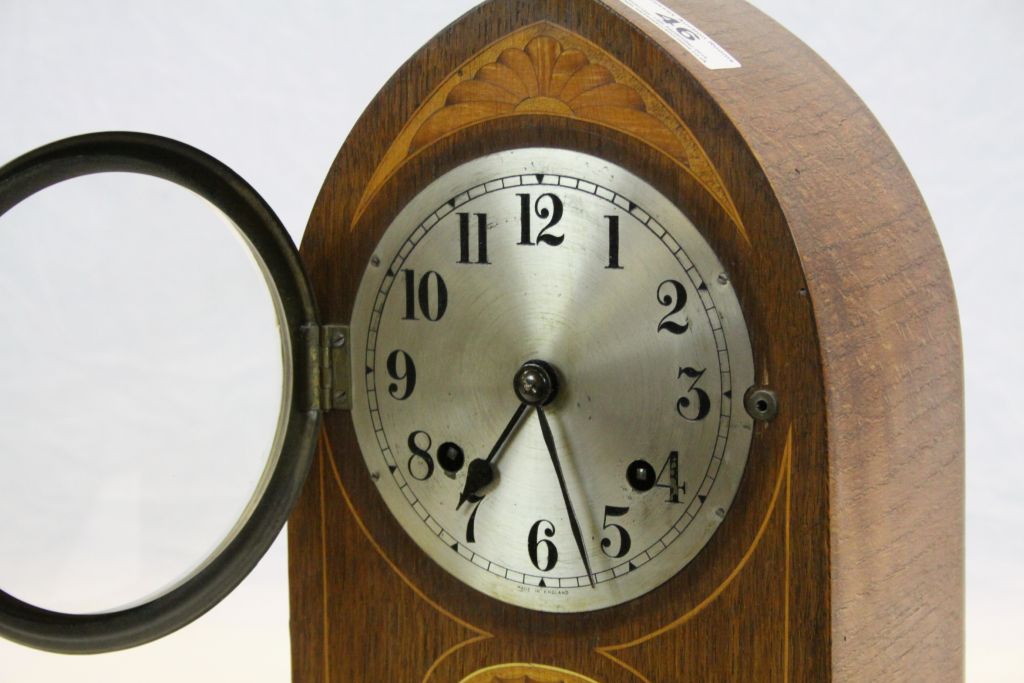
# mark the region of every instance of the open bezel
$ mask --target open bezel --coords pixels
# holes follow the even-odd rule
[[[282,398],[277,430],[264,472],[233,529],[213,552],[185,579],[142,603],[109,612],[90,614],[73,614],[50,611],[22,601],[0,589],[0,635],[29,646],[62,653],[96,653],[132,647],[160,638],[190,623],[226,597],[264,556],[284,525],[304,483],[314,451],[321,416],[312,399],[319,387],[311,386],[317,374],[310,372],[309,338],[318,328],[316,306],[294,244],[277,216],[251,186],[229,168],[203,152],[174,140],[140,133],[116,132],[85,135],[54,142],[29,153],[0,168],[0,216],[27,198],[55,184],[85,175],[115,172],[140,173],[169,181],[198,194],[222,212],[237,228],[262,271],[275,306],[283,356]]]

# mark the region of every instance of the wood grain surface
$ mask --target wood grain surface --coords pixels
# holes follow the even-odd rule
[[[618,2],[585,0],[493,0],[468,13],[411,58],[373,101],[338,154],[317,201],[301,248],[326,322],[348,322],[358,282],[380,236],[402,206],[439,174],[480,155],[524,146],[556,146],[602,156],[643,177],[688,214],[730,273],[750,331],[758,381],[777,391],[782,408],[773,422],[756,426],[748,466],[733,508],[704,551],[668,583],[631,603],[585,615],[541,614],[491,600],[457,582],[422,553],[393,520],[365,469],[348,413],[328,414],[316,464],[290,523],[293,676],[296,681],[459,683],[475,672],[516,661],[556,667],[600,683],[668,683],[729,681],[962,681],[963,423],[959,333],[948,269],[924,203],[893,147],[863,104],[816,55],[762,14],[739,0],[666,2],[738,58],[741,69],[709,71],[668,36]]]

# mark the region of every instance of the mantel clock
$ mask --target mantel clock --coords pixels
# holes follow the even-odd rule
[[[232,171],[181,143],[139,134],[106,133],[60,141],[8,164],[0,176],[0,212],[56,181],[111,170],[147,173],[184,185],[215,203],[243,232],[274,290],[291,375],[272,468],[233,534],[194,576],[148,603],[104,615],[56,615],[0,593],[0,634],[29,645],[65,652],[93,652],[141,644],[185,625],[229,592],[255,563],[288,517],[294,681],[451,683],[681,683],[685,681],[953,681],[962,679],[963,419],[958,323],[948,270],[925,205],[897,153],[865,106],[815,53],[741,0],[490,0],[466,14],[416,53],[374,99],[343,145],[323,185],[298,251],[268,206]]]

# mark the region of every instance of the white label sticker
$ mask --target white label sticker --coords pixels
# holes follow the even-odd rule
[[[619,0],[624,4],[643,16],[662,30],[680,45],[688,51],[706,67],[713,70],[739,68],[741,64],[713,40],[677,13],[656,0]]]

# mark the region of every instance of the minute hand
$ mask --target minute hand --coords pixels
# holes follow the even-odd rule
[[[572,533],[582,558],[591,586],[596,587],[595,581],[582,535],[569,495],[557,453],[553,435],[542,406],[538,405],[536,408],[544,440],[552,462],[568,514]]]

